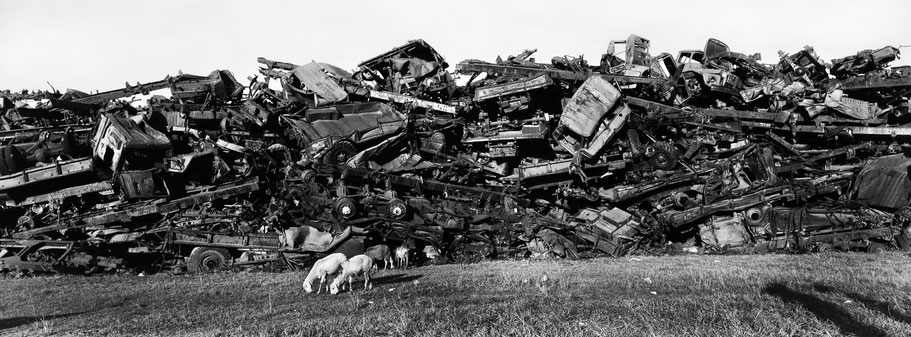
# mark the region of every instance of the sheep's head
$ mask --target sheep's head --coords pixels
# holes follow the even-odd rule
[[[429,246],[424,247],[423,251],[426,257],[430,259],[436,259],[440,257],[440,252],[436,247],[427,245]]]
[[[305,292],[310,293],[314,292],[313,291],[312,287],[312,283],[307,281],[304,281],[303,283],[303,287],[305,291]]]
[[[330,293],[333,295],[337,295],[339,292],[339,283],[341,282],[334,282],[330,284]]]

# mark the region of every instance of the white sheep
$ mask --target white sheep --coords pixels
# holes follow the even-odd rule
[[[435,247],[430,245],[428,245],[424,247],[423,251],[428,260],[434,260],[439,259],[441,256],[440,250]]]
[[[374,260],[372,261],[380,261],[384,262],[385,268],[383,269],[389,269],[391,265],[394,268],[392,253],[390,247],[382,244],[369,247],[364,254],[368,256]],[[376,265],[373,266],[376,268]]]
[[[405,245],[401,245],[395,249],[395,255],[397,264],[404,269],[407,269],[407,265],[409,264],[409,253],[411,248]]]
[[[303,283],[303,288],[308,293],[313,293],[312,284],[317,277],[320,281],[317,291],[317,295],[321,290],[324,282],[327,276],[337,273],[342,265],[347,259],[345,255],[341,253],[334,253],[316,261],[310,271]]]
[[[363,275],[365,280],[364,283],[364,289],[365,291],[373,287],[369,284],[370,280],[370,275],[374,268],[373,259],[365,254],[361,254],[341,263],[342,271],[333,281],[329,286],[330,292],[332,295],[338,294],[341,285],[347,280],[349,288],[349,290],[353,290],[352,285],[353,277],[359,275]]]

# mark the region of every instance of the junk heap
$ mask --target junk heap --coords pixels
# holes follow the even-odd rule
[[[373,244],[406,245],[417,250],[438,248],[449,261],[464,261],[492,257],[576,257],[605,254],[737,251],[741,252],[909,249],[911,122],[909,115],[910,67],[887,67],[900,53],[890,46],[824,62],[810,46],[790,54],[781,52],[777,64],[762,64],[758,55],[739,54],[717,39],[709,39],[703,49],[651,56],[647,39],[632,34],[627,40],[612,41],[597,65],[575,56],[556,56],[547,63],[536,63],[532,49],[491,63],[472,59],[458,63],[453,74],[444,58],[426,42],[418,39],[362,62],[353,73],[323,62],[296,64],[260,58],[261,72],[244,86],[226,69],[203,76],[185,74],[105,92],[1,92],[0,195],[2,199],[0,268],[10,270],[90,272],[118,269],[211,271],[237,266],[272,262],[293,267],[334,251],[354,255]],[[154,96],[140,109],[123,99],[169,88],[171,97]]]

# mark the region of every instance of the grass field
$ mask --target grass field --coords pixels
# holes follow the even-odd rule
[[[463,265],[428,266],[401,271],[381,271],[374,275],[375,288],[365,293],[357,284],[354,291],[336,295],[303,293],[301,286],[303,272],[268,273],[248,272],[176,276],[165,275],[50,276],[0,279],[0,335],[34,335],[269,336],[293,335],[338,336],[414,335],[419,336],[835,336],[911,336],[911,255],[895,252],[886,254],[767,255],[755,256],[684,256],[608,258],[579,261],[497,261]]]

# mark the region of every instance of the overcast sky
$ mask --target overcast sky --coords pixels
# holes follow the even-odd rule
[[[300,64],[314,59],[352,70],[358,63],[413,39],[423,39],[436,48],[452,65],[469,57],[492,61],[499,55],[514,55],[527,48],[537,48],[537,61],[546,63],[554,55],[582,55],[596,65],[611,39],[625,39],[631,32],[652,40],[651,55],[685,49],[701,49],[710,36],[726,42],[734,51],[750,54],[762,52],[764,64],[777,62],[777,51],[795,52],[811,44],[825,60],[851,55],[860,50],[911,44],[911,1],[857,0],[814,1],[685,1],[681,0],[621,1],[428,1],[196,1],[174,0],[136,1],[93,0],[88,1],[0,0],[0,89],[48,89],[47,81],[60,91],[71,88],[87,91],[116,89],[127,83],[156,81],[178,72],[205,75],[216,69],[230,69],[242,83],[257,71],[257,56]],[[911,47],[901,49],[907,56],[893,65],[910,64]]]

